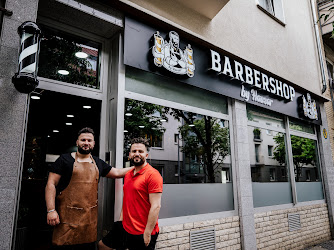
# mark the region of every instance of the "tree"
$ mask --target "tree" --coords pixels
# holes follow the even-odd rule
[[[324,23],[326,23],[327,20],[329,20],[334,17],[334,7],[330,7],[328,10],[328,13],[326,14],[321,14],[318,21],[320,21],[322,18]],[[332,26],[333,26],[331,38],[334,38],[334,22],[332,22]],[[334,1],[334,0],[329,0],[332,2]]]
[[[229,132],[228,128],[222,126],[222,120],[206,116],[200,116],[196,114],[162,106],[134,100],[126,99],[125,104],[125,115],[124,126],[125,132],[124,149],[124,157],[126,157],[129,149],[129,142],[131,138],[138,137],[150,138],[152,146],[152,140],[162,136],[166,129],[163,125],[163,122],[168,121],[168,117],[173,117],[179,121],[180,125],[178,129],[181,135],[183,142],[180,148],[183,153],[188,156],[192,155],[196,155],[203,170],[206,175],[209,182],[214,183],[216,173],[221,170],[222,164],[225,158],[229,153]]]
[[[293,158],[293,162],[295,170],[295,177],[296,181],[299,181],[302,172],[302,167],[310,164],[313,165],[315,164],[316,154],[316,150],[314,141],[310,139],[291,135],[291,141]],[[281,164],[285,164],[286,159],[285,154],[286,150],[285,149],[285,137],[283,133],[278,133],[274,138],[276,145],[274,151],[274,158]]]
[[[228,128],[222,126],[222,122],[220,119],[207,116],[200,116],[190,112],[184,112],[180,110],[172,109],[170,114],[180,121],[182,120],[184,124],[179,127],[179,129],[183,142],[183,146],[181,146],[181,150],[187,155],[196,155],[200,162],[202,168],[210,183],[215,183],[215,176],[217,172],[221,171],[222,164],[226,156],[230,154],[229,147],[229,132]]]
[[[150,139],[152,144],[152,139],[162,136],[166,129],[162,125],[162,120],[168,121],[167,113],[170,109],[162,107],[162,106],[139,101],[134,100],[130,99],[125,99],[125,111],[126,117],[124,121],[125,136],[124,141],[125,157],[129,148],[129,144],[131,139],[137,137],[141,137]]]

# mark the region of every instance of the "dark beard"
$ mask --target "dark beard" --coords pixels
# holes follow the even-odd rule
[[[82,154],[86,155],[91,153],[92,149],[90,149],[90,148],[86,150],[82,149],[84,148],[78,147],[78,151],[81,155]]]
[[[140,166],[144,164],[145,160],[141,158],[140,157],[140,161],[139,162],[135,162],[134,159],[130,159],[130,163],[132,167],[132,165],[136,166]]]

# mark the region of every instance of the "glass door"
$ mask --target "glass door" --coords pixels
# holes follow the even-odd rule
[[[24,158],[19,203],[19,210],[17,218],[17,226],[15,242],[15,249],[19,250],[32,249],[40,250],[47,249],[51,246],[52,227],[47,225],[46,220],[46,208],[44,196],[44,191],[47,180],[49,166],[58,158],[60,154],[76,151],[76,144],[77,134],[80,129],[84,127],[91,127],[95,132],[95,139],[96,143],[94,148],[93,155],[99,156],[99,148],[101,105],[101,101],[97,100],[44,90],[39,90],[31,94]]]

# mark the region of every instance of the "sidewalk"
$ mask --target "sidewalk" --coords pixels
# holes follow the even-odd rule
[[[334,250],[334,240],[330,240],[332,241],[327,241],[312,247],[305,248],[305,250],[317,250],[330,249]]]

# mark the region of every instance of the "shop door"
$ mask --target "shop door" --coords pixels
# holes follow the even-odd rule
[[[99,150],[101,101],[43,90],[36,90],[37,94],[32,93],[30,103],[25,146],[24,160],[19,201],[19,209],[17,217],[17,225],[15,241],[15,250],[37,249],[42,250],[50,248],[53,228],[46,223],[46,208],[44,196],[44,191],[47,180],[49,166],[58,158],[60,154],[76,151],[76,144],[77,134],[80,129],[84,127],[91,127],[95,132],[95,138],[96,144],[92,154],[98,156]]]

